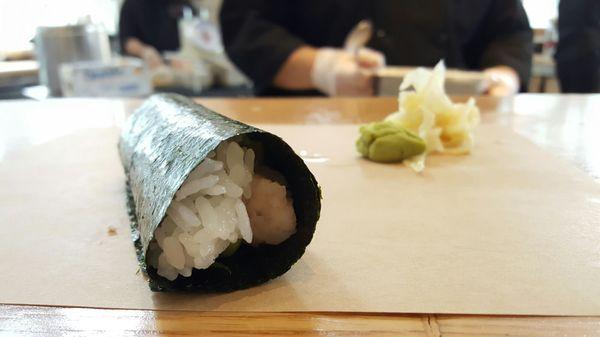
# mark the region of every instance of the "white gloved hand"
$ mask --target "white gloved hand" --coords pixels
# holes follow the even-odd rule
[[[507,66],[495,66],[484,70],[484,74],[486,81],[486,91],[489,95],[498,97],[512,95],[518,92],[520,85],[519,77],[515,70]]]
[[[376,69],[385,65],[385,59],[383,54],[373,50],[362,48],[357,55],[341,49],[327,48],[321,48],[317,52],[312,68],[311,75],[312,82],[316,88],[330,96],[369,96],[373,94],[373,76]]]
[[[163,59],[159,53],[155,48],[148,46],[149,47],[145,47],[142,51],[142,55],[141,56],[145,63],[151,68],[156,68],[161,66],[164,65]]]

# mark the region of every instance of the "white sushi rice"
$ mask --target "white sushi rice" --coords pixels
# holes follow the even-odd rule
[[[193,269],[207,269],[229,245],[242,239],[248,243],[258,244],[262,243],[278,244],[284,241],[296,231],[296,219],[293,207],[285,186],[254,173],[255,155],[254,150],[241,147],[235,140],[223,143],[200,164],[194,169],[175,195],[164,219],[156,230],[154,240],[149,246],[148,263],[158,269],[158,274],[170,280],[175,280],[179,275],[190,277]]]

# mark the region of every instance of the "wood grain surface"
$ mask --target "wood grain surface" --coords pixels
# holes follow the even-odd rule
[[[251,314],[169,311],[97,309],[89,308],[66,308],[4,305],[0,307],[0,334],[10,336],[275,336],[420,336],[428,337],[477,336],[600,336],[600,320],[596,317],[543,317],[442,315],[426,314],[420,315],[313,313],[255,313]]]
[[[37,61],[29,60],[22,61],[0,61],[0,79],[9,78],[28,76],[34,76],[38,75],[39,65]]]
[[[0,336],[249,336],[495,336],[600,336],[600,317],[469,316],[465,315],[406,314],[318,313],[260,313],[244,314],[232,312],[220,313],[179,311],[123,310],[106,309],[9,305],[0,305]],[[542,147],[559,155],[600,181],[600,131],[600,95],[520,95],[513,98],[498,99],[490,98],[478,98],[483,119],[510,127]],[[396,109],[396,100],[387,98],[351,99],[312,99],[204,99],[198,100],[216,111],[248,123],[345,124],[363,123],[381,118]],[[19,109],[44,109],[44,104],[63,105],[67,109],[83,109],[96,101],[86,100],[52,100],[43,102],[18,102],[0,103],[0,111]],[[134,100],[115,105],[129,111],[138,105],[139,101]]]

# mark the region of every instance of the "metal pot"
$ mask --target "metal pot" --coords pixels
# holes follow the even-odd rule
[[[62,63],[80,61],[109,61],[111,54],[109,41],[107,33],[101,26],[89,24],[79,25],[53,27],[38,27],[35,41],[37,58],[40,66],[39,74],[41,83],[47,86],[51,96],[61,96],[61,84],[59,74],[59,68]]]

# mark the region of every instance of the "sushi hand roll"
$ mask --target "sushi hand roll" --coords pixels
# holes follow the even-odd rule
[[[283,274],[300,258],[312,238],[320,211],[320,191],[315,179],[300,157],[279,137],[220,115],[179,95],[159,94],[151,97],[130,117],[123,129],[119,145],[121,158],[127,177],[128,202],[134,242],[142,269],[148,276],[151,289],[155,291],[170,291],[183,290],[207,292],[220,292],[237,290],[260,284]]]

